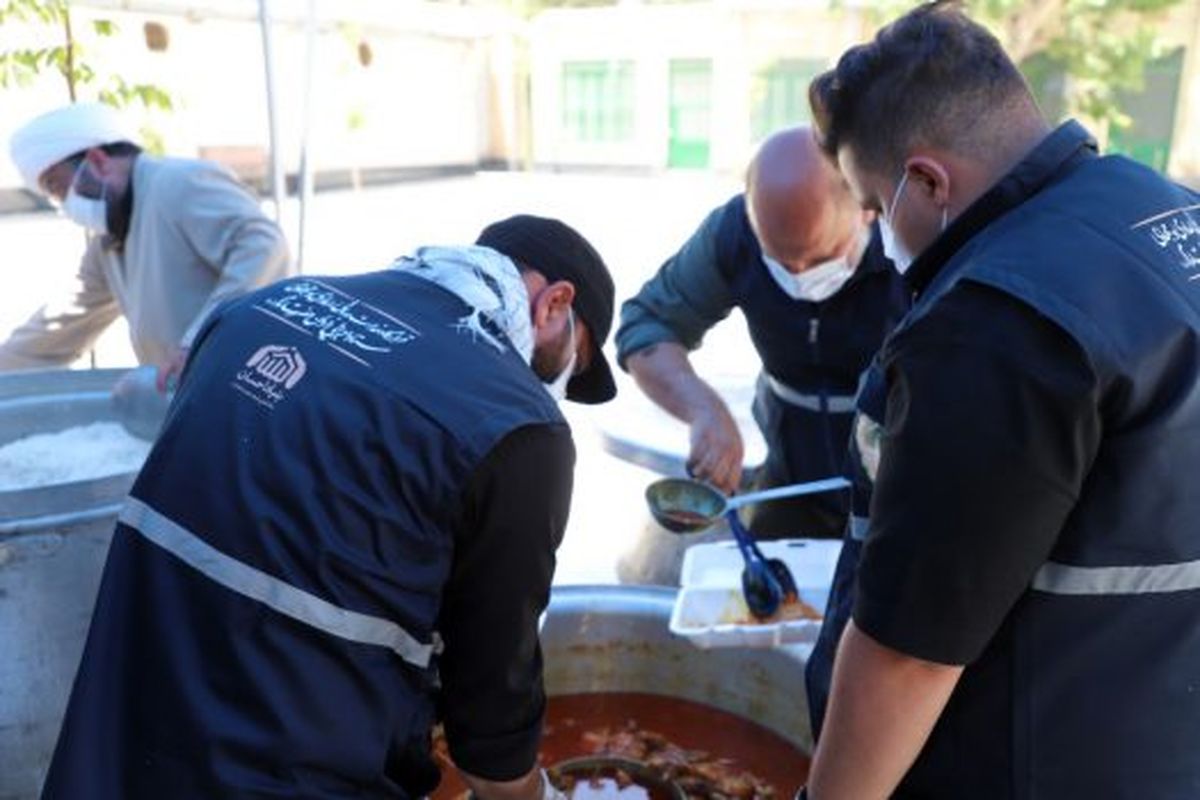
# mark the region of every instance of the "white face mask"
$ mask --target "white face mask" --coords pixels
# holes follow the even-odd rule
[[[102,183],[101,198],[90,198],[80,195],[76,188],[79,176],[86,162],[81,162],[76,172],[63,203],[62,209],[65,216],[86,229],[101,235],[108,234],[107,207],[107,186]]]
[[[777,285],[793,299],[814,302],[822,302],[833,295],[853,276],[855,269],[844,256],[829,260],[800,273],[793,273],[778,261],[763,253],[762,260]]]
[[[847,256],[831,259],[798,274],[792,273],[783,264],[762,252],[762,260],[776,284],[787,294],[794,299],[812,302],[823,302],[838,292],[852,277],[865,249],[869,243],[870,233],[869,229],[863,228],[860,232],[856,248],[851,253],[855,259],[853,265]]]
[[[569,333],[568,344],[570,356],[562,371],[550,382],[543,382],[546,390],[557,403],[563,402],[566,398],[568,384],[573,376],[577,358],[573,310],[568,309],[568,317]]]
[[[881,215],[879,221],[882,244],[885,256],[893,262],[897,271],[902,275],[908,271],[915,259],[915,255],[897,238],[891,222],[895,217],[895,212],[907,181],[908,173],[904,172],[890,206],[886,215]],[[941,228],[943,233],[948,226],[948,207],[944,207]]]
[[[893,262],[897,271],[902,275],[906,273],[911,266],[914,257],[896,237],[890,221],[894,218],[895,211],[906,184],[908,172],[905,172],[902,177],[887,213],[881,216],[879,221],[882,244],[885,256]]]

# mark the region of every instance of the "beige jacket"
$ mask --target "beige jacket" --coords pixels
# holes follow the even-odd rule
[[[106,246],[104,236],[91,236],[81,262],[73,298],[64,306],[44,307],[0,344],[0,370],[60,366],[74,362],[121,313],[127,317],[134,351],[141,364],[162,364],[180,347],[188,347],[207,314],[222,301],[287,276],[293,271],[286,243],[278,226],[263,214],[255,198],[225,169],[207,161],[139,156],[133,168],[133,212],[123,254]]]

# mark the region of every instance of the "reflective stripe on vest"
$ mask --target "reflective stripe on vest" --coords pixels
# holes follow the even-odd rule
[[[1178,592],[1200,589],[1200,560],[1177,563],[1148,566],[1084,567],[1049,562],[1042,566],[1035,576],[1032,589],[1043,592],[1066,595],[1112,595]]]
[[[851,515],[849,519],[850,533],[851,538],[858,541],[865,541],[869,528],[870,522],[869,518],[855,515]]]
[[[823,398],[820,394],[803,393],[775,378],[769,374],[764,374],[769,386],[774,394],[781,400],[789,404],[809,411],[820,412],[826,410],[822,403]],[[850,413],[855,410],[855,395],[831,395],[826,398],[828,405],[827,412],[840,414]]]
[[[213,581],[236,593],[264,604],[278,612],[333,636],[359,643],[386,647],[411,664],[426,669],[433,655],[441,650],[440,640],[435,632],[432,644],[422,644],[398,624],[389,620],[344,609],[224,554],[191,532],[136,498],[130,497],[118,516],[120,522],[138,531],[142,536],[175,556]]]

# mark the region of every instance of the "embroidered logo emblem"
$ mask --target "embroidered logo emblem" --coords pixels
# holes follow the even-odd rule
[[[286,392],[292,390],[307,373],[307,363],[297,348],[279,345],[267,345],[257,350],[238,373],[233,384],[234,388],[265,407],[272,408],[286,396]]]

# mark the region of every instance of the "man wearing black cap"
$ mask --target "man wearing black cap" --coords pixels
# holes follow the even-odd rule
[[[522,273],[532,295],[546,287],[546,282],[552,282],[561,301],[564,297],[586,327],[577,333],[585,338],[584,350],[589,363],[597,368],[579,370],[567,385],[566,399],[589,403],[605,402],[615,396],[616,388],[610,369],[601,352],[601,348],[608,335],[614,313],[614,289],[612,281],[599,255],[586,239],[562,222],[528,215],[519,215],[486,227],[476,242],[508,256]]]
[[[443,723],[450,757],[475,795],[492,800],[534,800],[556,796],[536,761],[545,703],[537,634],[570,504],[574,448],[556,397],[597,404],[613,397],[616,388],[601,349],[612,324],[613,284],[601,257],[575,230],[555,220],[520,215],[487,227],[474,247],[422,248],[387,271],[340,278],[298,278],[272,286],[219,308],[201,330],[164,429],[118,520],[87,644],[42,797],[78,800],[422,797],[436,786],[440,775],[429,745],[434,724]]]

